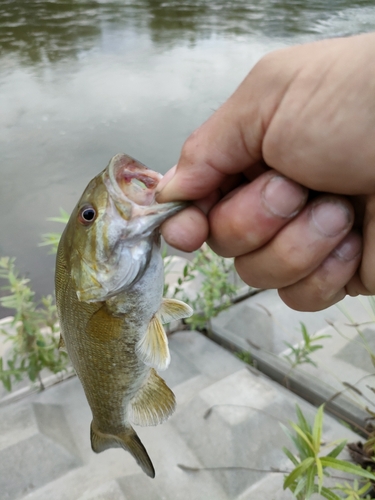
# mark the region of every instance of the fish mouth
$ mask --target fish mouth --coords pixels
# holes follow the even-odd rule
[[[149,169],[144,165],[135,159],[125,154],[117,154],[111,160],[107,168],[104,172],[104,180],[109,193],[116,204],[121,206],[121,214],[128,220],[130,219],[133,205],[144,206],[149,206],[155,203],[155,192],[158,184],[162,177],[162,175]]]
[[[167,219],[187,206],[188,202],[173,202],[158,204],[155,200],[156,187],[162,178],[161,174],[149,169],[144,165],[135,159],[125,154],[118,154],[111,159],[107,168],[103,173],[103,179],[109,194],[113,201],[121,217],[127,221],[126,237],[136,237],[148,236]]]

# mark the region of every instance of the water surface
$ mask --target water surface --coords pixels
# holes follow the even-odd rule
[[[54,258],[37,246],[42,233],[60,229],[45,219],[58,213],[60,206],[70,212],[90,179],[105,167],[111,157],[118,152],[126,152],[162,174],[175,163],[184,140],[198,126],[230,95],[257,60],[264,54],[276,48],[326,37],[346,35],[375,30],[375,7],[370,1],[274,1],[270,0],[244,1],[104,1],[19,1],[3,0],[0,5],[0,126],[1,180],[0,255],[16,256],[19,269],[30,277],[38,294],[52,292]]]

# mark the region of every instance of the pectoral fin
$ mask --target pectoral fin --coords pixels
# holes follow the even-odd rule
[[[96,427],[95,423],[92,421],[90,430],[91,440],[91,445],[94,452],[99,453],[107,449],[120,447],[127,451],[132,455],[143,470],[149,477],[154,478],[155,474],[154,468],[146,450],[133,428],[129,427],[126,431],[116,435],[101,432]]]
[[[175,409],[176,404],[175,397],[173,393],[166,384],[164,380],[152,369],[146,383],[141,388],[131,402],[131,409],[129,417],[134,424],[143,426],[156,425],[163,422],[172,414]]]
[[[136,346],[136,352],[140,359],[148,366],[150,366],[159,370],[164,370],[169,366],[170,360],[170,355],[168,345],[168,340],[158,314],[155,314],[151,320],[146,333],[143,338],[139,340]]]
[[[159,312],[161,318],[161,322],[164,324],[169,323],[174,320],[177,320],[189,317],[194,313],[191,307],[183,302],[175,299],[170,299],[164,298]]]

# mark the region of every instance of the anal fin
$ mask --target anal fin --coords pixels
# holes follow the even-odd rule
[[[90,431],[91,445],[94,452],[99,453],[107,449],[120,447],[127,451],[132,455],[143,470],[149,477],[154,478],[155,476],[155,470],[146,450],[133,428],[131,427],[118,435],[114,435],[102,432],[98,430],[94,422],[92,421]]]
[[[174,394],[161,377],[152,369],[146,383],[140,389],[132,400],[131,405],[130,419],[134,424],[143,426],[156,425],[166,420],[174,411],[176,406],[176,402]]]
[[[160,370],[164,370],[169,366],[170,360],[170,355],[168,345],[168,340],[158,314],[155,314],[151,320],[146,333],[138,342],[136,346],[136,352],[138,356],[146,365]]]

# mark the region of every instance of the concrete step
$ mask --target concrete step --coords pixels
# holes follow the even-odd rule
[[[317,406],[327,401],[327,409],[344,419],[361,427],[365,426],[365,420],[369,415],[365,409],[367,405],[375,411],[375,392],[367,386],[375,386],[373,359],[370,352],[375,353],[375,316],[368,303],[366,298],[346,298],[338,305],[316,313],[304,313],[291,310],[280,299],[274,289],[262,292],[235,305],[212,320],[215,341],[238,351],[249,352],[253,361],[260,370]],[[310,335],[326,335],[330,337],[317,342],[324,347],[312,353],[310,358],[317,366],[310,364],[303,364],[291,370],[291,366],[286,357],[291,351],[284,342],[297,346],[303,345],[300,322],[304,323]],[[356,327],[350,325],[351,321],[360,326]]]
[[[94,454],[91,450],[89,438],[91,415],[80,384],[77,378],[64,381],[46,390],[0,408],[0,441],[2,445],[0,456],[1,498],[31,500],[206,500],[244,500],[253,499],[285,500],[293,498],[291,494],[282,490],[283,473],[269,472],[271,468],[290,470],[291,465],[281,450],[282,445],[291,446],[278,423],[295,419],[295,403],[299,404],[307,416],[312,419],[316,410],[310,405],[258,372],[249,370],[244,363],[207,338],[196,332],[179,332],[170,338],[172,364],[164,376],[177,395],[178,407],[176,412],[164,425],[136,429],[153,461],[157,476],[153,481],[142,472],[132,457],[121,449],[108,450],[100,454]],[[355,442],[359,437],[327,415],[323,439],[328,442],[343,437]],[[181,469],[179,463],[188,468]]]

